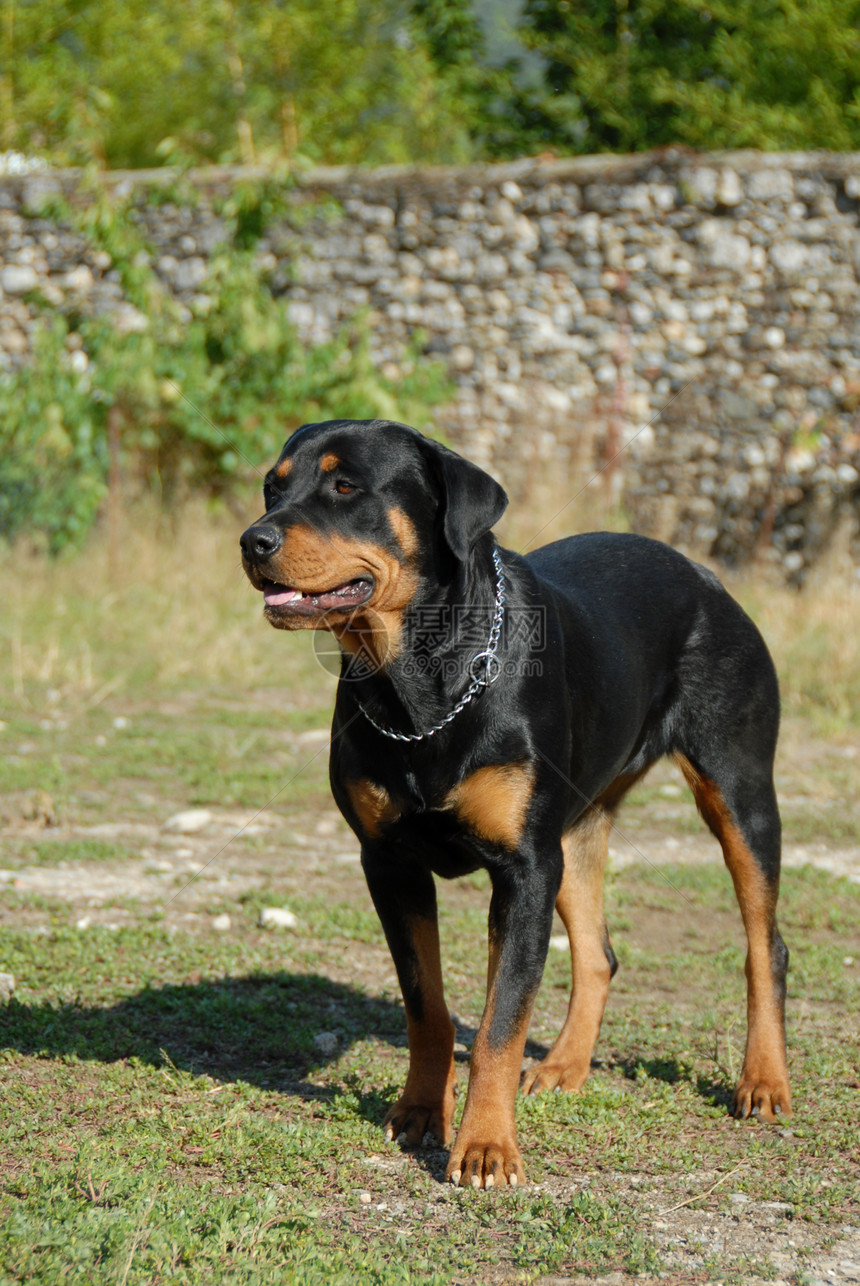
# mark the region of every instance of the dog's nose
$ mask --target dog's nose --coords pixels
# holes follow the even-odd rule
[[[281,546],[283,539],[283,531],[274,525],[266,524],[254,524],[245,531],[240,539],[240,545],[245,558],[251,563],[260,562],[271,557]]]

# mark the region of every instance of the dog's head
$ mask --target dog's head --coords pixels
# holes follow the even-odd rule
[[[467,563],[477,540],[491,528],[504,511],[508,499],[498,483],[475,465],[407,426],[389,421],[335,421],[302,426],[288,441],[263,486],[266,511],[241,537],[243,564],[251,583],[264,594],[265,613],[271,624],[281,629],[328,628],[347,643],[358,622],[372,622],[371,631],[385,636],[379,661],[394,653],[402,615],[422,587],[450,579],[457,564]]]

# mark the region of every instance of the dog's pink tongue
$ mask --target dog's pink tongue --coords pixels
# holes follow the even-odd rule
[[[292,602],[302,597],[300,591],[293,589],[273,586],[264,590],[264,600],[266,604],[275,606],[282,605]]]

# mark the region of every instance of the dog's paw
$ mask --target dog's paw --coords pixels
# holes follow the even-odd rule
[[[756,1117],[762,1121],[771,1124],[780,1119],[788,1119],[792,1115],[790,1090],[787,1079],[783,1076],[765,1077],[748,1074],[744,1071],[735,1091],[732,1109],[732,1115],[738,1118]]]
[[[383,1124],[385,1141],[394,1141],[406,1147],[419,1147],[429,1135],[430,1140],[447,1146],[451,1142],[453,1105],[429,1105],[408,1100],[403,1096],[389,1112]]]
[[[508,1185],[512,1187],[525,1183],[525,1172],[520,1152],[514,1140],[498,1144],[462,1141],[458,1138],[446,1168],[446,1179],[456,1186],[480,1188],[488,1188]]]
[[[549,1057],[541,1062],[529,1068],[524,1072],[521,1083],[521,1089],[524,1094],[537,1094],[543,1092],[556,1090],[564,1092],[574,1092],[580,1090],[587,1079],[590,1069],[590,1062],[584,1068],[578,1064],[553,1060]]]

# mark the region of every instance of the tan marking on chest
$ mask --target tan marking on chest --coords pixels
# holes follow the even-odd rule
[[[454,811],[467,828],[481,838],[502,844],[506,848],[515,849],[520,842],[534,786],[534,766],[527,763],[513,763],[505,765],[488,766],[477,770],[464,779],[447,794],[443,807]]]
[[[384,828],[399,817],[399,811],[385,788],[366,778],[346,782],[346,789],[355,812],[362,828],[369,837],[378,838]]]

